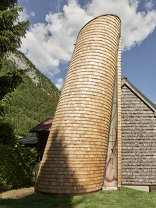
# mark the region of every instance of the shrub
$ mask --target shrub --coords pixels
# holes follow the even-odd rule
[[[0,119],[0,144],[2,144],[12,147],[14,147],[17,142],[15,141],[17,141],[15,135],[14,130],[11,124],[7,121],[2,121],[2,119]]]
[[[13,148],[3,144],[0,144],[0,192],[3,192],[11,189],[23,187],[27,187],[33,185],[34,180],[33,179],[32,163],[33,163],[35,158],[34,153],[32,153],[29,149],[25,147],[21,147]]]

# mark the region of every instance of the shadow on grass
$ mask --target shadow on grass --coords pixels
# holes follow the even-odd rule
[[[34,208],[69,208],[73,207],[72,204],[72,198],[74,197],[68,196],[51,196],[39,194],[34,194],[30,195],[21,199],[0,199],[0,208],[29,208],[27,207]]]
[[[0,199],[0,208],[55,208],[155,208],[156,206],[156,192],[147,193],[147,192],[133,190],[133,189],[126,188],[122,187],[121,191],[100,191],[93,194],[84,195],[71,197],[72,196],[51,196],[45,195],[35,194],[25,197],[22,199]]]

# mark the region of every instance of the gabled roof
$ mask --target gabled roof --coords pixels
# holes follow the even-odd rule
[[[49,132],[52,124],[53,118],[47,118],[47,119],[37,125],[30,130],[30,132],[38,132],[45,131]]]
[[[156,117],[156,104],[154,104],[140,91],[128,80],[126,75],[124,75],[123,79],[122,77],[121,88],[125,85],[133,91],[149,108],[150,106],[150,109],[154,111]]]

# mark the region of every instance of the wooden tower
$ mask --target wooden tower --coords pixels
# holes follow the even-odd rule
[[[70,195],[84,194],[100,190],[103,185],[104,172],[106,160],[111,113],[113,93],[115,77],[117,65],[120,34],[120,19],[114,15],[102,15],[92,20],[83,27],[79,33],[66,78],[53,121],[53,123],[45,149],[34,190],[39,193]]]

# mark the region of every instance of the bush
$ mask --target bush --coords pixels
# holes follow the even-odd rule
[[[0,192],[3,192],[12,189],[14,189],[22,187],[28,187],[34,184],[34,180],[32,168],[32,163],[34,162],[35,156],[29,149],[25,147],[21,147],[13,148],[3,144],[0,144]]]
[[[2,121],[0,118],[0,144],[2,144],[12,147],[14,147],[17,142],[15,135],[14,130],[11,124],[7,121]]]

